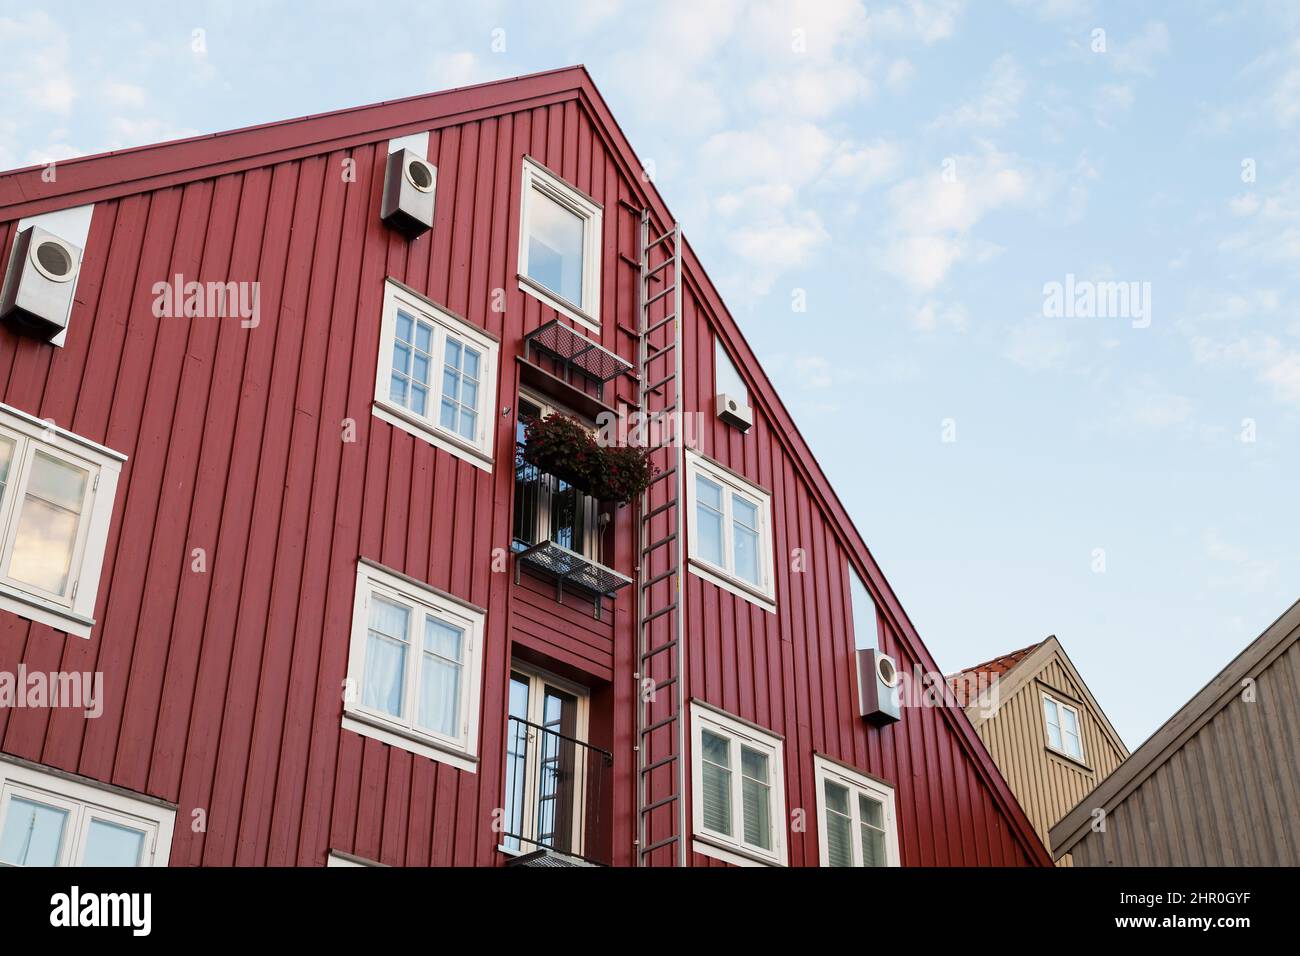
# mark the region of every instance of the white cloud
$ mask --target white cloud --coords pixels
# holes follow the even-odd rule
[[[497,74],[494,69],[484,64],[477,55],[469,51],[455,51],[457,52],[436,53],[432,56],[429,68],[430,81],[434,89],[442,90],[466,86],[497,78]]]
[[[913,326],[921,332],[933,332],[943,328],[960,331],[965,329],[968,323],[968,315],[964,307],[959,304],[942,304],[931,299],[924,302],[913,317]]]
[[[884,8],[873,14],[872,24],[880,35],[895,38],[916,38],[927,45],[950,37],[955,31],[957,21],[964,7],[964,0],[904,0],[904,2]]]
[[[1052,322],[1041,317],[1035,317],[1023,321],[1012,328],[1003,353],[1008,360],[1024,368],[1036,371],[1057,370],[1062,368],[1067,357],[1074,349],[1066,337],[1064,328],[1060,323]]]
[[[1122,39],[1116,42],[1111,34],[1112,43],[1108,54],[1112,66],[1121,73],[1150,75],[1155,73],[1156,60],[1168,53],[1170,48],[1170,40],[1168,28],[1162,21],[1147,22],[1141,32],[1129,39]]]
[[[69,44],[65,33],[44,11],[36,10],[19,17],[0,17],[0,88],[4,88],[8,110],[20,103],[28,104],[40,111],[66,115],[79,94],[69,69]]]
[[[905,57],[896,59],[889,65],[886,75],[886,84],[892,90],[898,91],[906,87],[914,75],[915,70],[910,60]]]
[[[1194,409],[1194,403],[1188,397],[1165,390],[1148,377],[1127,388],[1125,400],[1126,419],[1133,424],[1148,429],[1162,429],[1180,425],[1188,421]]]
[[[994,62],[977,97],[964,103],[951,112],[939,117],[932,125],[939,128],[999,127],[1016,118],[1019,104],[1025,90],[1025,81],[1014,59],[1008,55],[1003,55]]]
[[[139,86],[134,84],[110,81],[100,88],[100,95],[110,104],[117,107],[142,108],[146,105],[147,97],[145,91]]]
[[[1300,407],[1300,350],[1285,343],[1276,336],[1255,334],[1225,341],[1217,341],[1206,336],[1193,336],[1192,343],[1193,358],[1201,365],[1240,367],[1252,372],[1258,382],[1269,390],[1273,398],[1280,403]]]
[[[971,255],[987,257],[998,251],[988,243],[971,242],[970,233],[979,221],[993,211],[1023,203],[1030,199],[1031,183],[1029,176],[1014,166],[1012,157],[987,146],[981,154],[955,157],[955,177],[949,182],[939,171],[905,180],[890,189],[889,199],[894,211],[885,258],[886,268],[920,291],[933,290],[943,281],[954,264]]]

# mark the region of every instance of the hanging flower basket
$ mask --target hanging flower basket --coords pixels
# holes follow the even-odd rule
[[[632,503],[647,489],[658,470],[649,459],[649,449],[630,446],[602,447],[588,428],[576,419],[555,412],[527,424],[525,444],[522,453],[524,462],[552,475],[601,501],[624,505]]]

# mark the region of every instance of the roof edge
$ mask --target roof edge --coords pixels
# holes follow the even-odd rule
[[[1053,857],[1059,860],[1086,836],[1092,812],[1099,808],[1108,812],[1125,799],[1163,764],[1165,757],[1178,749],[1226,706],[1237,694],[1241,680],[1268,666],[1300,636],[1300,600],[1297,600],[1164,723],[1108,777],[1088,794],[1049,831]]]

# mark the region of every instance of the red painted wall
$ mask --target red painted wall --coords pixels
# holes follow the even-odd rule
[[[97,200],[66,348],[56,350],[0,329],[0,400],[130,455],[119,488],[92,638],[82,641],[0,611],[0,668],[103,670],[107,705],[98,721],[71,711],[0,711],[0,750],[178,803],[171,864],[321,864],[331,848],[392,864],[500,864],[490,812],[501,803],[505,699],[511,648],[593,685],[593,740],[615,751],[615,861],[633,861],[632,588],[597,622],[578,600],[557,606],[550,585],[492,571],[493,548],[509,548],[514,414],[522,336],[556,314],[516,289],[520,162],[528,153],[604,205],[602,344],[634,359],[635,293],[635,214],[646,202],[612,122],[584,71],[564,71],[553,81],[522,81],[510,106],[447,117],[442,109],[395,131],[379,121],[322,152],[300,147],[269,167],[231,161],[207,178],[161,177],[136,195],[89,190],[60,204]],[[904,864],[1016,864],[1046,860],[1020,836],[1001,781],[958,711],[908,710],[900,724],[878,731],[856,719],[847,571],[850,554],[872,582],[885,616],[883,645],[905,670],[931,664],[898,606],[778,404],[756,397],[755,425],[745,437],[710,417],[703,451],[773,491],[779,607],[775,616],[689,575],[689,694],[785,735],[787,807],[814,809],[812,752],[827,753],[895,784]],[[488,609],[479,772],[472,775],[340,729],[357,556],[372,558]],[[396,278],[501,338],[495,469],[490,475],[371,416],[384,277]],[[378,217],[387,136],[432,127],[428,155],[438,168],[436,226],[410,243],[384,227]],[[251,331],[231,319],[154,319],[150,286],[179,272],[189,280],[260,280],[262,324]],[[719,329],[749,352],[692,256],[685,331],[689,407],[711,407],[713,336]],[[622,509],[612,531],[620,571],[633,573],[632,515]],[[789,837],[791,864],[817,863],[816,827]],[[8,250],[23,203],[0,194],[0,249]],[[806,548],[810,571],[792,575],[785,555]],[[207,573],[190,570],[191,549],[207,550]],[[766,378],[751,367],[751,395],[767,396]],[[505,314],[488,308],[495,288],[506,290]],[[189,827],[194,808],[207,813],[206,833]],[[347,418],[356,421],[356,443],[340,441]],[[356,161],[356,183],[339,175],[347,159]],[[142,181],[153,159],[136,159]]]

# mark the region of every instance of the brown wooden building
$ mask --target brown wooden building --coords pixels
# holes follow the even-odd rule
[[[1300,602],[1295,603],[1050,831],[1050,844],[1057,859],[1072,855],[1076,866],[1300,866],[1300,660]]]
[[[1046,640],[965,670],[948,678],[950,685],[1035,828],[1045,842],[1050,828],[1124,761],[1129,752],[1055,636]],[[1057,860],[1059,865],[1072,865],[1068,853]]]

